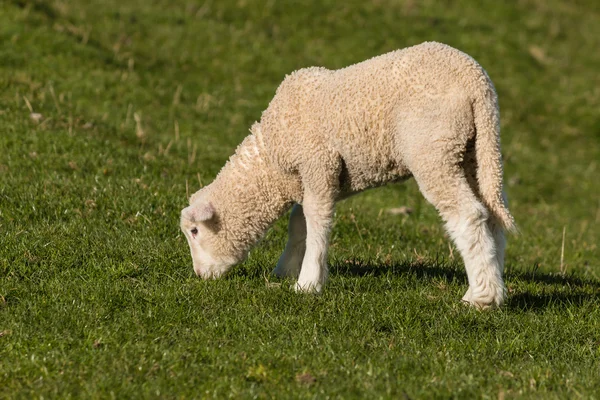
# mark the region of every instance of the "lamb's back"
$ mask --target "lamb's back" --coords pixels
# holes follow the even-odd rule
[[[325,148],[339,153],[344,162],[348,190],[355,191],[403,177],[410,174],[395,148],[393,138],[399,114],[421,109],[457,96],[475,96],[484,87],[492,85],[484,70],[469,56],[449,46],[432,42],[391,52],[339,70],[328,70],[324,68],[314,67],[298,70],[287,77],[278,89],[276,95],[262,116],[261,125],[265,141],[272,149],[275,161],[285,168],[295,169],[309,157]]]

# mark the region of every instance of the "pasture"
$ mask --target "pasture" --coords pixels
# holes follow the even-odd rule
[[[527,0],[511,2],[372,0],[286,2],[242,0],[206,1],[117,1],[9,0],[0,4],[0,398],[600,398],[600,57],[600,9],[594,0]],[[506,264],[507,303],[502,309],[482,313],[459,302],[468,286],[461,259],[445,234],[437,212],[423,198],[412,180],[366,192],[338,204],[330,250],[330,279],[322,295],[298,295],[290,289],[292,283],[269,276],[286,240],[286,218],[277,222],[246,260],[222,280],[202,281],[194,275],[187,243],[179,230],[179,214],[191,194],[212,180],[263,111],[286,74],[313,64],[335,69],[426,40],[442,41],[471,55],[489,72],[500,97],[506,192],[521,234],[508,237]]]

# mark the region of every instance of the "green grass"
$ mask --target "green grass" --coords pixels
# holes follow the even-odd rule
[[[600,7],[592,0],[498,2],[444,1],[362,1],[260,2],[251,0],[192,2],[125,0],[92,1],[14,0],[0,3],[0,394],[4,398],[498,398],[600,398],[600,164]],[[501,310],[480,313],[458,302],[467,287],[461,260],[449,245],[435,210],[423,200],[413,181],[370,191],[338,204],[332,241],[330,282],[321,296],[299,295],[268,276],[285,244],[286,220],[279,221],[244,262],[223,280],[204,282],[194,276],[187,245],[178,228],[179,210],[186,205],[186,196],[211,180],[266,106],[286,73],[312,64],[335,68],[427,40],[441,41],[470,53],[490,74],[500,95],[507,190],[522,234],[509,238],[507,257],[508,304]],[[402,205],[415,209],[411,216],[390,216],[385,210]],[[30,119],[31,112],[43,115],[38,123]],[[560,269],[564,229],[564,260]]]

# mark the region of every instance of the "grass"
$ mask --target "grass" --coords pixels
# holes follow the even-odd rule
[[[0,5],[0,242],[0,397],[7,398],[536,398],[600,398],[600,283],[599,228],[600,93],[597,82],[600,59],[600,10],[594,1],[449,2],[371,1],[262,2],[246,0],[213,2],[12,0]],[[480,313],[459,303],[467,282],[457,251],[449,245],[435,210],[424,201],[413,181],[363,193],[338,205],[332,242],[330,282],[322,296],[298,295],[268,275],[284,246],[286,221],[279,221],[244,262],[223,280],[204,282],[194,276],[186,243],[178,228],[178,216],[188,194],[211,180],[264,109],[286,73],[311,64],[337,68],[425,40],[439,40],[472,54],[488,71],[500,94],[507,189],[522,234],[510,238],[507,259],[508,304],[501,310]],[[391,216],[387,208],[411,206],[413,214]]]

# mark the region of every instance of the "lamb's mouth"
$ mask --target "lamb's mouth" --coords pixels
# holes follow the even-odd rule
[[[216,279],[220,278],[227,274],[233,266],[233,264],[229,265],[230,264],[222,264],[224,265],[212,266],[208,267],[210,268],[206,268],[198,267],[194,266],[194,271],[197,276],[205,280]]]

